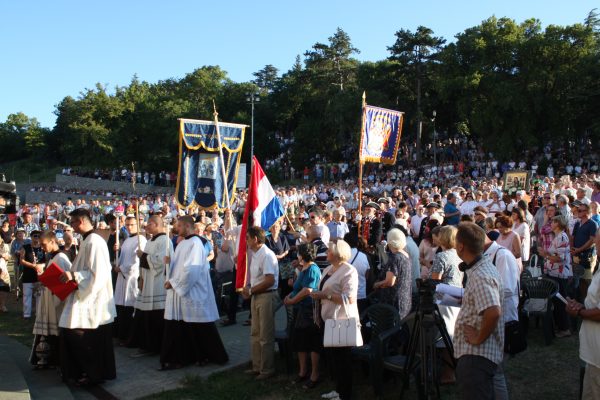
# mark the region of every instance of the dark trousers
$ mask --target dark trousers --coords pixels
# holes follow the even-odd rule
[[[236,321],[237,308],[238,304],[238,293],[236,290],[236,269],[233,269],[232,276],[232,285],[230,285],[229,300],[229,306],[227,312],[227,316],[229,321]]]
[[[557,327],[557,329],[561,331],[568,330],[570,326],[569,322],[569,318],[566,309],[566,305],[556,297],[552,297],[553,307],[553,313],[554,321]],[[559,288],[559,293],[564,297],[568,297],[567,291],[568,279],[546,276],[550,279],[554,281],[558,284]]]
[[[332,369],[333,369],[333,375],[336,382],[336,391],[342,400],[347,400],[352,398],[353,376],[351,347],[340,347],[338,348],[327,348],[326,353]]]
[[[467,400],[494,400],[494,387],[493,378],[498,366],[490,360],[481,356],[467,355],[463,355],[457,360],[456,375],[456,380],[462,394],[462,399]]]

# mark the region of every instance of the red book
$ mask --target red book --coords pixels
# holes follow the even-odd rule
[[[52,262],[45,270],[42,274],[38,276],[38,280],[45,286],[55,295],[63,302],[77,287],[77,283],[73,281],[69,281],[65,283],[60,281],[60,277],[64,272],[59,266]]]

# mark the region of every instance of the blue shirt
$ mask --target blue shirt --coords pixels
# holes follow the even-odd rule
[[[444,212],[446,215],[454,213],[460,210],[452,203],[448,201],[444,207]],[[456,215],[449,217],[445,216],[448,225],[457,225],[460,221],[460,214],[456,214]]]
[[[311,265],[306,269],[300,272],[297,279],[295,280],[292,291],[289,298],[293,298],[304,288],[310,288],[314,290],[318,290],[319,283],[321,278],[321,273],[319,267],[315,263],[311,263]],[[308,296],[295,305],[297,308],[300,304],[310,306],[312,305],[312,298]]]

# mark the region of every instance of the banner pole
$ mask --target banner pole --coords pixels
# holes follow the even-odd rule
[[[222,173],[225,192],[226,202],[226,208],[230,208],[230,200],[228,188],[228,177],[226,173],[224,161],[220,134],[218,120],[218,115],[214,98],[213,100],[214,116],[214,120],[216,131],[218,143],[220,158],[220,162]]]
[[[136,193],[136,189],[135,187],[136,179],[135,164],[136,163],[132,162],[132,182],[133,192],[136,197],[136,208],[135,210],[136,224],[138,232],[137,236],[138,242],[138,249],[141,250],[141,237],[140,239],[141,231],[141,227],[139,219],[139,199]]]
[[[359,148],[358,162],[359,166],[358,182],[359,191],[358,200],[358,213],[361,217],[358,221],[357,225],[358,229],[358,237],[361,238],[362,236],[361,225],[362,219],[362,178],[363,172],[362,149],[364,137],[365,116],[366,102],[366,91],[363,91],[362,100],[362,106],[361,129],[361,134]]]

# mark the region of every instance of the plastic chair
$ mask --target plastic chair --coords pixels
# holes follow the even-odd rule
[[[532,316],[543,319],[543,328],[545,343],[547,345],[551,344],[554,336],[553,329],[553,304],[552,299],[558,291],[558,286],[556,282],[546,278],[540,277],[541,278],[525,279],[522,283],[525,291],[525,295],[527,299],[524,308],[528,316]],[[541,306],[538,308],[528,307],[528,300],[530,305],[534,302]]]
[[[400,398],[404,396],[404,391],[408,388],[410,374],[415,373],[419,364],[419,359],[412,371],[407,371],[407,367],[408,357],[400,351],[399,347],[405,344],[408,345],[408,340],[411,336],[414,323],[415,313],[411,313],[396,326],[384,331],[373,337],[372,344],[375,354],[375,362],[372,370],[374,377],[372,381],[374,391],[377,397],[381,397],[382,393],[382,378],[384,369],[400,375],[402,380],[402,388],[400,394]],[[398,346],[392,346],[391,339],[397,336],[404,328],[406,330],[405,343],[397,343]]]
[[[355,359],[368,363],[369,377],[377,394],[381,386],[377,383],[381,380],[381,355],[383,351],[380,347],[389,345],[390,340],[400,329],[400,320],[398,310],[389,304],[376,304],[369,306],[365,312],[365,318],[363,318],[363,324],[367,325],[370,329],[370,340],[367,344],[352,349],[352,354]],[[385,341],[379,338],[386,332]]]
[[[274,337],[275,337],[275,342],[277,343],[280,355],[285,358],[286,362],[287,373],[290,374],[292,369],[292,359],[291,338],[291,334],[293,329],[294,319],[294,310],[292,305],[284,305],[281,301],[275,311],[276,313],[282,306],[285,307],[286,313],[286,326],[282,329],[276,329]]]

